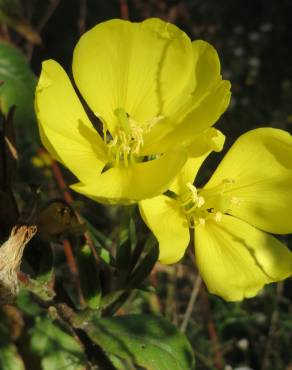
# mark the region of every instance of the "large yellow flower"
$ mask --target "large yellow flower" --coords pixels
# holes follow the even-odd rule
[[[266,233],[285,234],[292,233],[292,137],[285,131],[269,128],[263,128],[250,131],[239,138],[228,152],[207,184],[201,189],[197,189],[192,183],[206,155],[188,160],[168,192],[172,196],[162,195],[139,203],[141,215],[158,240],[160,248],[160,262],[165,263],[174,263],[182,257],[190,241],[189,227],[194,230],[195,254],[198,268],[210,292],[232,301],[254,296],[265,284],[283,279],[292,274],[292,254],[287,247],[273,236]]]
[[[60,65],[51,59],[43,63],[41,75],[36,90],[35,103],[41,137],[44,145],[51,154],[71,170],[80,182],[72,186],[73,189],[101,202],[128,203],[157,195],[166,190],[187,159],[186,148],[196,140],[200,147],[200,134],[214,124],[227,107],[230,97],[230,82],[221,80],[220,65],[216,51],[208,43],[201,41],[191,42],[187,35],[175,26],[158,19],[149,19],[140,23],[133,23],[121,20],[111,20],[98,25],[83,35],[74,50],[73,63],[73,73],[74,81],[81,95],[93,113],[100,120],[100,127],[93,126],[70,80]]]

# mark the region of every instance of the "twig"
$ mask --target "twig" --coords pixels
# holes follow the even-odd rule
[[[73,204],[74,200],[70,192],[69,192],[63,176],[59,166],[57,162],[53,160],[52,161],[51,165],[53,174],[58,186],[62,193],[65,200],[68,204]],[[97,263],[101,262],[100,261],[100,258],[95,249],[94,245],[88,232],[83,233],[87,243],[91,249]],[[82,220],[81,216],[75,211],[76,216],[79,222],[83,221]],[[44,153],[44,149],[40,149],[38,153]]]
[[[120,0],[120,12],[121,18],[125,20],[129,20],[129,12],[127,0]]]
[[[79,273],[75,259],[72,251],[72,247],[70,242],[66,239],[64,240],[63,241],[63,245],[64,251],[69,268],[75,284],[77,289],[78,297],[80,305],[84,307],[86,304],[83,296],[79,278]]]
[[[208,331],[209,335],[212,345],[214,353],[215,359],[214,357],[215,368],[219,370],[223,369],[223,356],[220,350],[219,340],[214,320],[213,318],[207,293],[205,289],[201,289],[201,292],[204,303],[204,314],[207,324]]]
[[[52,160],[51,164],[52,172],[58,186],[62,193],[64,198],[67,203],[72,204],[73,202],[74,201],[72,196],[68,190],[68,188],[66,184],[62,173],[57,162],[53,160]],[[39,153],[43,153],[45,151],[41,149]]]
[[[43,29],[55,11],[57,7],[59,4],[60,0],[50,0],[50,3],[46,11],[43,16],[40,20],[36,26],[36,29],[39,33]],[[35,46],[34,43],[30,42],[29,41],[26,45],[26,55],[28,60],[30,61],[33,53],[34,47]]]
[[[165,312],[166,317],[167,317],[177,325],[177,316],[175,303],[176,299],[175,300],[176,292],[176,267],[172,265],[168,271],[168,278],[166,303]]]
[[[78,269],[73,253],[71,243],[67,239],[63,240],[63,245],[64,251],[69,268],[72,275],[74,279],[75,284],[77,288],[78,296],[81,306],[85,306],[85,303],[80,284]],[[69,192],[67,188],[66,184],[61,171],[56,161],[52,160],[51,166],[54,177],[59,188],[62,192],[65,200],[70,204],[74,203],[73,202],[73,197]]]
[[[183,320],[181,324],[180,329],[183,332],[185,332],[187,328],[191,315],[193,311],[194,305],[200,291],[202,280],[200,276],[201,275],[197,275],[195,281],[194,280],[194,285],[192,291],[187,307]]]
[[[86,23],[87,5],[87,0],[80,0],[80,6],[78,22],[78,29],[79,35],[81,35],[85,32],[86,28]]]
[[[49,5],[45,13],[38,23],[36,28],[37,28],[38,31],[41,31],[49,20],[55,11],[55,10],[59,4],[60,0],[51,0]]]
[[[283,290],[283,282],[279,282],[277,285],[277,293],[274,304],[274,308],[271,317],[269,329],[266,342],[266,345],[263,357],[261,370],[265,370],[269,369],[271,365],[270,360],[270,354],[271,350],[274,346],[275,343],[273,343],[275,339],[276,335],[275,336],[276,333],[279,317],[278,305],[279,299],[282,294]]]
[[[80,302],[81,305],[84,305],[84,299],[83,297],[79,279],[78,269],[74,256],[71,244],[66,238],[63,242],[64,251],[68,264],[70,271],[74,278],[77,289]],[[73,204],[74,200],[71,194],[68,190],[68,188],[64,179],[63,175],[57,162],[52,159],[51,163],[51,167],[53,175],[58,186],[65,200],[69,204]],[[93,254],[97,264],[101,262],[101,260],[95,248],[90,236],[87,230],[84,234],[85,239],[91,250]],[[77,218],[80,223],[82,219],[79,214],[75,212]],[[40,147],[39,151],[40,155],[46,151]]]
[[[1,23],[0,26],[0,40],[7,41],[5,42],[11,43],[11,39],[8,27],[7,26],[5,23]]]
[[[214,367],[212,361],[208,358],[199,352],[194,349],[194,354],[196,359],[200,361],[204,366],[204,368],[212,370],[214,370]]]
[[[149,298],[151,309],[157,314],[161,314],[162,310],[162,306],[158,294],[151,294],[150,296],[149,294]],[[158,264],[156,263],[151,273],[149,278],[151,283],[155,289],[156,290],[157,289],[158,281],[157,273],[158,271]]]

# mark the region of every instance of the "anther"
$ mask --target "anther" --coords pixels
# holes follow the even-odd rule
[[[230,201],[231,203],[238,206],[241,202],[241,199],[237,197],[232,197]]]
[[[216,222],[220,222],[222,219],[222,213],[219,211],[215,213],[215,220]]]

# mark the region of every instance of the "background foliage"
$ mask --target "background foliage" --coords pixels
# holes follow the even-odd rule
[[[23,278],[23,288],[16,307],[8,306],[0,310],[0,369],[43,369],[48,370],[97,368],[106,369],[191,369],[191,351],[187,342],[175,327],[185,331],[195,354],[197,369],[233,369],[292,370],[291,350],[292,328],[291,280],[268,286],[255,298],[238,303],[227,303],[217,297],[208,294],[196,271],[193,260],[193,250],[189,250],[181,263],[173,266],[163,266],[156,264],[148,280],[143,279],[154,265],[157,255],[153,242],[134,208],[103,207],[65,189],[73,180],[72,175],[49,159],[41,149],[33,109],[33,96],[36,77],[40,72],[42,59],[54,58],[70,72],[73,48],[82,33],[99,22],[116,17],[128,18],[135,22],[150,17],[160,17],[176,24],[188,33],[192,39],[203,39],[212,43],[220,55],[223,76],[232,82],[232,101],[229,109],[217,125],[227,137],[226,150],[241,133],[255,127],[270,126],[291,131],[292,115],[292,78],[291,25],[292,4],[290,0],[274,1],[247,0],[243,2],[230,1],[194,0],[169,1],[163,0],[100,0],[0,0],[0,81],[6,81],[0,89],[1,110],[5,115],[12,105],[17,105],[14,121],[19,159],[17,173],[13,172],[0,184],[2,192],[12,185],[22,217],[27,217],[35,203],[35,192],[30,190],[28,184],[41,184],[41,194],[38,201],[39,234],[26,250],[22,270],[27,274]],[[4,240],[8,235],[10,219],[14,220],[16,211],[10,207],[8,214],[2,197],[0,215],[0,237]],[[202,183],[209,177],[218,160],[211,158],[201,172]],[[71,206],[81,214],[87,230],[87,239],[81,236],[85,229],[77,220]],[[145,318],[145,313],[166,317],[174,326],[163,319]],[[72,315],[68,307],[79,309],[84,316]],[[67,202],[49,203],[56,198],[63,198]],[[47,225],[49,221],[61,214],[60,219]],[[141,351],[141,340],[146,343],[145,352]],[[92,315],[92,310],[100,309],[97,316]],[[132,334],[139,331],[140,339]],[[91,322],[84,327],[85,318]],[[106,268],[111,261],[114,268]],[[291,245],[292,241],[286,237],[286,242]],[[137,354],[133,360],[131,350]],[[95,356],[102,362],[98,366]],[[123,322],[120,315],[127,315]],[[118,316],[109,318],[115,312]]]

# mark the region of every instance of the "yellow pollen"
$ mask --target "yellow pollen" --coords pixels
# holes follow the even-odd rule
[[[241,200],[241,199],[237,197],[232,197],[230,201],[231,201],[231,203],[238,206],[239,204],[240,206]]]
[[[199,224],[203,226],[204,226],[206,222],[204,218],[199,218]]]
[[[197,205],[198,208],[202,207],[205,203],[205,199],[201,196],[198,196]]]
[[[179,197],[182,208],[187,219],[190,228],[194,228],[197,225],[201,225],[205,224],[206,220],[213,220],[216,222],[220,222],[224,214],[228,214],[232,212],[232,208],[241,205],[241,199],[237,197],[229,195],[230,189],[235,183],[235,180],[231,178],[227,178],[215,187],[207,190],[202,189],[198,190],[191,182],[185,184],[185,192]]]
[[[215,220],[216,222],[220,222],[222,219],[222,213],[219,211],[215,213]]]
[[[202,209],[202,208],[205,203],[204,197],[198,195],[198,192],[195,186],[189,182],[190,183],[186,183],[186,191],[180,196],[180,200],[181,206],[187,218],[188,222],[190,228],[194,228],[196,223],[204,224],[204,218],[206,211]]]
[[[149,132],[155,124],[165,117],[161,116],[154,117],[142,123],[136,121],[122,108],[116,108],[114,113],[118,121],[118,126],[115,133],[109,142],[108,139],[106,126],[103,122],[104,130],[104,140],[107,145],[109,157],[111,158],[110,163],[116,167],[120,165],[127,166],[131,163],[141,160],[139,156],[140,152],[144,145],[144,137],[145,133]],[[143,156],[142,160],[145,160]]]

